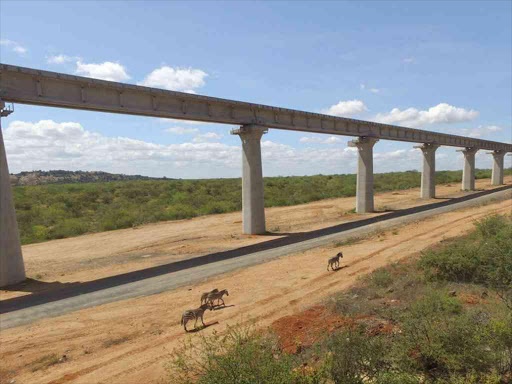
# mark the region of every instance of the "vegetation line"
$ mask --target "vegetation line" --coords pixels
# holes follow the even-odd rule
[[[147,180],[74,184],[53,184],[33,186],[17,186],[13,188],[15,205],[22,244],[28,244],[77,236],[82,234],[126,228],[154,222],[192,218],[197,216],[238,211],[242,209],[241,192],[241,179],[209,179],[205,180]],[[297,205],[324,199],[355,196],[356,186],[356,175],[318,175],[299,177],[265,177],[265,207]],[[377,193],[419,187],[421,183],[421,174],[416,171],[376,174],[374,188]],[[442,171],[436,173],[437,183],[444,184],[461,182],[461,171]],[[490,170],[477,170],[476,178],[489,178],[491,174]],[[505,174],[512,174],[512,169],[508,169]]]

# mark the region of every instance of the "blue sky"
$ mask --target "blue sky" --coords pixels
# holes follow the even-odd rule
[[[319,112],[505,142],[512,141],[512,1],[455,1],[451,2],[387,1],[214,2],[188,1],[0,1],[0,61],[4,63],[113,80],[315,112]],[[182,178],[239,177],[241,172],[240,139],[229,134],[233,126],[189,123],[158,119],[19,105],[15,105],[15,113],[2,121],[10,172],[40,169],[96,170]],[[265,176],[346,173],[356,173],[356,153],[347,147],[348,137],[271,130],[262,139],[263,167]],[[411,144],[381,141],[374,147],[376,172],[421,169],[421,155]],[[453,147],[442,147],[437,152],[437,169],[461,169],[463,160]],[[491,167],[491,156],[480,150],[477,157],[477,168]]]

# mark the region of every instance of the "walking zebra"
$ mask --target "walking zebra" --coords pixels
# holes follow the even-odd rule
[[[342,252],[340,252],[335,256],[330,258],[328,261],[327,271],[329,271],[329,267],[331,267],[331,270],[334,270],[333,266],[335,266],[337,270],[337,268],[339,268],[340,259],[344,257],[343,256]]]
[[[211,291],[202,293],[201,298],[201,305],[207,302],[207,298],[210,293],[214,293],[218,292],[218,289],[216,288]]]
[[[217,304],[218,306],[221,299],[222,301],[222,303],[225,307],[225,301],[224,303],[223,297],[224,295],[229,296],[229,294],[227,290],[226,289],[219,291],[210,293],[207,297],[207,301],[211,306],[213,309],[214,305],[214,301],[217,300]]]
[[[184,311],[181,318],[181,325],[183,325],[186,332],[188,332],[186,325],[188,321],[194,319],[195,321],[194,325],[194,329],[196,329],[196,324],[199,317],[204,327],[206,325],[205,324],[203,320],[203,316],[206,309],[210,309],[211,312],[212,308],[208,303],[204,303],[206,304],[202,304],[199,308],[195,309],[189,310]]]

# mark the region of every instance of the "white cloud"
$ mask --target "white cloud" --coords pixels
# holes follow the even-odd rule
[[[194,89],[201,87],[205,84],[205,78],[209,75],[202,70],[190,68],[174,68],[167,66],[163,66],[151,72],[143,81],[137,84],[150,87],[163,88],[169,90],[186,92],[191,93],[195,93]]]
[[[407,58],[403,59],[403,62],[408,64],[413,63],[417,62],[416,61],[416,59],[412,57]]]
[[[199,132],[199,129],[195,128],[186,128],[177,126],[175,127],[171,127],[166,129],[165,131],[172,134],[182,135],[185,134],[193,134]]]
[[[25,54],[27,51],[27,49],[21,46],[15,46],[13,49],[16,53],[21,54]]]
[[[344,140],[342,138],[334,136],[330,136],[327,138],[321,137],[317,137],[311,136],[313,137],[302,137],[298,140],[302,143],[309,143],[330,144],[336,144],[343,143]]]
[[[380,92],[380,90],[376,88],[367,88],[365,84],[361,83],[360,85],[360,89],[362,90],[366,90],[366,89],[372,93],[376,93],[375,94]]]
[[[188,178],[241,177],[241,146],[239,142],[235,145],[226,144],[221,142],[188,142],[164,145],[125,137],[111,137],[89,131],[77,122],[56,122],[48,119],[35,122],[12,121],[4,131],[4,137],[10,172],[16,173],[22,171],[58,169],[71,170],[101,170],[106,172]],[[265,137],[261,142],[264,176],[355,173],[357,168],[357,149],[352,147],[330,146],[298,148],[270,140]],[[386,142],[389,147],[379,142],[374,149],[375,163],[375,173],[421,169],[422,159],[421,151],[413,149],[411,145]],[[436,153],[437,169],[462,169],[462,159],[453,148],[441,147]],[[492,157],[479,150],[483,154],[477,158],[477,168],[490,168]],[[218,139],[210,135],[211,139]]]
[[[43,120],[36,122],[12,121],[4,132],[5,143],[11,172],[18,172],[22,170],[54,169],[75,170],[101,170],[109,172],[120,172],[130,174],[138,173],[148,175],[164,175],[175,178],[174,167],[186,167],[187,171],[181,176],[188,177],[209,177],[213,173],[208,167],[216,167],[220,169],[236,169],[240,166],[241,151],[240,146],[233,146],[221,143],[188,143],[164,145],[123,137],[109,137],[86,130],[82,125],[76,122],[64,122],[60,123],[50,120]],[[204,172],[201,176],[193,172]]]
[[[223,136],[213,132],[206,132],[208,133],[200,134],[196,135],[193,139],[193,142],[199,143],[201,142],[205,142],[209,140],[218,140],[222,138]]]
[[[0,42],[0,46],[4,46],[9,47],[15,52],[21,55],[24,55],[27,51],[27,49],[16,42],[11,40],[5,39],[1,39]]]
[[[491,132],[495,132],[503,130],[503,128],[495,125],[488,125],[490,126],[485,126],[484,128],[489,131]],[[482,127],[481,125],[480,127]]]
[[[111,81],[115,81],[120,82],[131,78],[127,73],[125,68],[122,64],[107,61],[100,64],[91,63],[89,64],[83,63],[80,61],[76,61],[76,73],[84,76],[99,79]]]
[[[393,108],[390,113],[380,113],[375,116],[374,120],[378,122],[389,124],[393,124],[397,123],[401,125],[412,127],[418,127],[429,124],[444,123],[453,123],[472,120],[478,117],[479,112],[472,109],[468,110],[461,108],[455,107],[445,103],[441,103],[426,110],[419,110],[415,108],[409,108],[403,111],[397,108]]]
[[[63,54],[58,54],[60,55],[55,55],[47,57],[47,63],[52,64],[61,64],[75,60],[76,58],[71,57]]]
[[[321,111],[323,113],[336,116],[347,116],[351,115],[358,114],[367,110],[367,108],[364,103],[360,100],[350,100],[348,101],[340,101],[339,103]]]
[[[504,129],[503,128],[495,125],[490,125],[486,126],[482,125],[480,125],[476,128],[461,128],[456,131],[452,129],[452,133],[471,137],[478,138],[484,136],[488,136],[492,134],[500,131]]]

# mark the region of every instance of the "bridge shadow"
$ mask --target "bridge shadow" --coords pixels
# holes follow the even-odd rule
[[[26,308],[93,292],[180,271],[221,261],[240,257],[254,253],[278,248],[324,236],[339,233],[371,224],[430,210],[470,200],[504,190],[512,189],[510,185],[498,188],[474,193],[459,197],[410,208],[393,211],[376,217],[366,218],[308,232],[296,233],[291,233],[287,236],[231,250],[209,254],[193,258],[122,274],[81,283],[80,282],[67,284],[55,283],[57,287],[61,284],[62,288],[4,300],[0,301],[0,314],[6,313]],[[1,288],[5,290],[14,290],[15,286]]]
[[[80,282],[62,283],[57,281],[55,282],[46,282],[28,278],[26,280],[20,283],[15,284],[8,286],[0,288],[5,291],[22,292],[29,292],[34,294],[39,293],[46,291],[64,289],[68,289],[79,286],[81,284]]]

